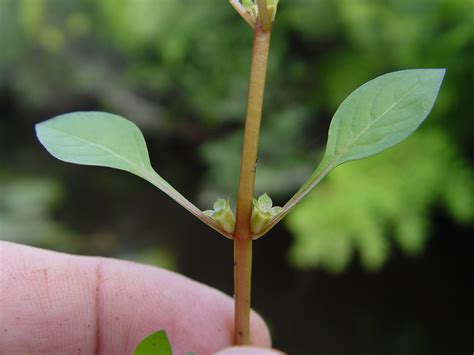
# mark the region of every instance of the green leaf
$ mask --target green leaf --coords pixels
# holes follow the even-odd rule
[[[141,341],[138,345],[133,355],[172,355],[172,349],[166,334],[165,330],[161,330],[148,336]]]
[[[282,213],[275,217],[269,225],[260,235],[264,234],[280,220],[335,167],[345,162],[371,156],[380,152],[400,142],[408,136],[426,119],[434,104],[445,73],[445,69],[412,69],[385,74],[368,82],[357,89],[345,99],[336,112],[330,124],[327,147],[322,161],[316,170],[305,183],[283,208]]]
[[[168,182],[155,172],[151,165],[144,137],[139,129],[135,124],[120,116],[102,112],[77,112],[61,115],[36,125],[36,133],[39,140],[49,153],[60,160],[72,163],[108,167],[127,171],[140,177],[150,182],[202,221],[225,236],[230,238],[229,234],[221,229],[212,219],[206,216],[193,204],[172,187]]]
[[[327,145],[324,159],[328,165],[334,167],[348,161],[368,157],[384,150],[400,142],[413,132],[427,117],[433,106],[445,73],[445,69],[416,69],[396,72],[381,76],[365,84],[352,93],[341,105],[337,111],[330,125]]]
[[[153,170],[151,166],[144,137],[136,125],[122,117],[108,113],[98,112],[76,112],[58,116],[42,123],[36,125],[36,132],[40,141],[51,155],[62,161],[79,164],[109,167],[127,171],[144,178]]]

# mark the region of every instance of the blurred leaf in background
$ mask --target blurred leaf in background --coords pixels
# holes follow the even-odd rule
[[[288,218],[289,229],[294,232],[295,242],[291,251],[291,260],[296,266],[305,267],[322,266],[333,272],[342,272],[347,265],[356,251],[364,267],[372,271],[380,269],[389,256],[391,247],[395,245],[405,253],[412,256],[421,254],[430,230],[431,208],[444,206],[449,214],[459,223],[467,223],[474,220],[474,175],[465,162],[460,159],[453,145],[441,131],[424,129],[403,143],[385,153],[366,160],[358,161],[339,167],[327,177],[327,181],[313,191]]]
[[[77,235],[62,224],[55,222],[51,214],[51,210],[61,201],[62,192],[59,184],[53,180],[46,178],[28,178],[24,177],[17,179],[4,177],[0,177],[0,236],[2,240],[39,246],[69,251],[78,250],[79,243]]]

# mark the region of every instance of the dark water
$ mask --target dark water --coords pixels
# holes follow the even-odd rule
[[[277,228],[274,233],[254,243],[253,306],[265,317],[271,328],[275,347],[285,350],[292,354],[324,354],[331,355],[354,354],[402,354],[406,355],[471,354],[474,349],[474,297],[473,276],[474,264],[472,254],[474,243],[467,230],[461,230],[440,216],[434,230],[437,231],[428,244],[424,257],[414,261],[401,255],[394,255],[382,272],[371,274],[363,271],[355,262],[343,276],[335,277],[321,271],[296,271],[288,266],[285,255],[292,239],[283,228]],[[217,240],[206,233],[199,233],[187,239],[182,251],[182,272],[191,277],[214,286],[232,294],[231,242]]]

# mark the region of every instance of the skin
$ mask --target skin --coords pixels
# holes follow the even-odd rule
[[[132,354],[138,342],[148,334],[161,329],[166,329],[175,354],[186,354],[189,350],[199,354],[211,354],[232,345],[233,300],[219,291],[175,273],[161,269],[129,262],[105,258],[68,255],[0,241],[0,354]],[[253,311],[251,318],[252,344],[261,348],[232,348],[219,352],[219,354],[261,354],[280,354],[266,348],[271,344],[269,332],[263,320]]]
[[[273,349],[257,347],[237,346],[236,347],[228,348],[218,352],[214,354],[217,355],[285,355],[285,354],[279,351]]]

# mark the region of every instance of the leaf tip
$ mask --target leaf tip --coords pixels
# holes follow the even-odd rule
[[[435,68],[437,69],[432,69],[436,71],[441,80],[443,80],[444,77],[447,71],[447,69],[445,68]]]
[[[424,73],[430,73],[432,78],[433,77],[436,78],[437,81],[441,84],[445,76],[447,69],[445,68],[434,68],[430,69],[422,69],[426,72]]]
[[[35,135],[39,142],[48,152],[49,153],[55,157],[57,157],[53,153],[48,147],[47,142],[45,136],[45,125],[49,120],[41,122],[35,124],[34,127]]]
[[[41,135],[40,130],[42,126],[42,122],[38,123],[37,122],[34,126],[34,129],[36,137],[41,141]]]

